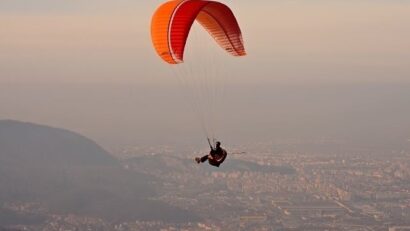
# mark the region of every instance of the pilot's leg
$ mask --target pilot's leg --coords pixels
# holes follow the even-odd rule
[[[202,163],[207,161],[208,159],[208,155],[204,155],[206,156],[203,156],[200,160]]]
[[[201,158],[197,157],[196,156],[195,160],[198,164],[201,163],[206,162],[208,159],[208,155],[202,157]]]

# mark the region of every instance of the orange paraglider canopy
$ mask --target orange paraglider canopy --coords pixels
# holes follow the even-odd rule
[[[246,55],[245,49],[243,43],[241,31],[236,19],[230,8],[223,4],[218,2],[206,0],[172,0],[161,5],[153,15],[151,27],[151,35],[153,44],[159,56],[165,61],[171,64],[177,64],[183,62],[184,52],[185,47],[189,32],[193,23],[196,20],[204,27],[220,46],[233,56],[242,56]]]

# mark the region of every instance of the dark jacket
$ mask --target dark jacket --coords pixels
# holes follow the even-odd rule
[[[219,147],[214,150],[211,150],[210,155],[214,158],[208,160],[209,164],[213,166],[218,167],[224,162],[227,156],[227,151]]]

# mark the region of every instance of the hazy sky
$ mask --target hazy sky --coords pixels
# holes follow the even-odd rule
[[[394,82],[409,81],[410,71],[410,2],[394,0],[319,1],[246,1],[224,1],[232,7],[242,27],[249,56],[238,61],[242,69],[238,71],[237,81],[250,82],[294,82],[292,83],[369,81]],[[155,55],[152,49],[149,34],[149,26],[152,12],[161,1],[99,0],[80,1],[60,0],[1,0],[0,5],[0,82],[118,82],[127,83],[131,81],[138,83],[171,81],[167,68]]]
[[[383,131],[396,132],[403,134],[410,129],[409,95],[410,87],[410,1],[388,0],[296,0],[266,1],[233,0],[225,1],[233,10],[242,26],[248,57],[232,59],[221,52],[221,59],[234,78],[227,83],[233,88],[224,122],[225,134],[235,144],[235,138],[257,140],[263,138],[309,136],[312,132],[316,136],[332,135],[345,137],[353,133],[368,134]],[[177,83],[168,66],[157,57],[151,46],[150,33],[150,22],[152,13],[161,1],[123,0],[90,0],[84,1],[62,0],[0,0],[0,117],[30,121],[72,129],[104,143],[163,142],[178,142],[183,140],[201,139],[198,127],[177,94],[178,89],[171,86]]]

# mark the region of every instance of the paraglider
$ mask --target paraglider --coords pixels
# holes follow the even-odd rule
[[[154,49],[161,59],[171,66],[176,66],[189,67],[182,71],[177,71],[177,77],[193,92],[192,96],[187,96],[194,101],[193,105],[210,146],[211,150],[209,155],[194,159],[199,163],[207,161],[212,165],[218,167],[227,158],[227,152],[220,147],[220,142],[216,142],[216,137],[214,129],[215,125],[215,113],[218,113],[215,108],[217,87],[216,83],[225,76],[219,76],[215,70],[216,66],[202,61],[207,59],[204,54],[199,55],[197,64],[198,70],[196,70],[194,65],[195,59],[185,62],[185,54],[187,43],[193,24],[197,23],[206,30],[221,48],[231,55],[239,57],[246,55],[244,44],[240,27],[235,16],[230,8],[224,4],[216,1],[206,0],[171,0],[160,5],[153,15],[151,23],[151,37]]]
[[[239,25],[233,13],[230,8],[223,4],[218,2],[205,0],[172,0],[161,5],[153,15],[151,26],[151,35],[153,44],[159,56],[165,61],[170,64],[175,64],[182,63],[184,59],[184,52],[186,43],[192,24],[196,21],[200,23],[216,41],[220,47],[224,49],[233,56],[242,56],[246,55],[241,32]]]
[[[195,160],[198,164],[208,161],[209,164],[213,166],[218,167],[224,162],[227,156],[227,154],[226,150],[221,147],[221,143],[219,142],[220,141],[216,142],[216,147],[214,148],[211,147],[211,151],[210,151],[209,155],[206,155],[200,158],[201,157],[196,157]]]

